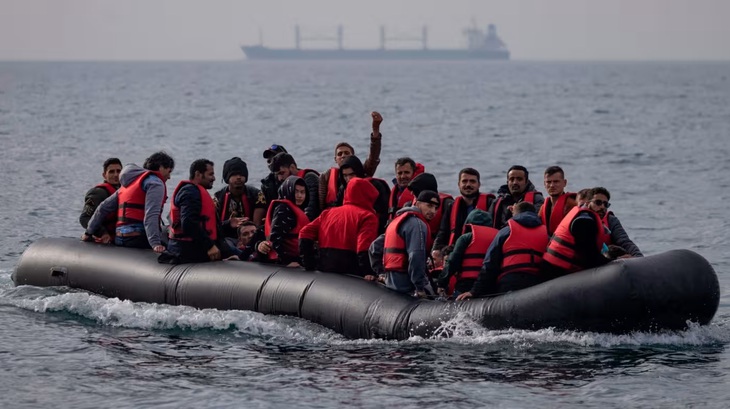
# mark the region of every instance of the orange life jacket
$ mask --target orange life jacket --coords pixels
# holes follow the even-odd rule
[[[399,189],[398,184],[392,187],[389,201],[389,205],[388,212],[390,216],[388,217],[391,219],[395,218],[398,210],[404,207],[406,203],[411,202],[409,203],[415,204],[415,197],[409,188],[405,188],[399,195]]]
[[[421,212],[409,211],[399,215],[390,223],[386,229],[384,247],[383,263],[385,271],[407,272],[409,260],[405,240],[398,233],[398,229],[401,223],[411,217],[417,217],[425,223],[427,231],[427,238],[430,237],[430,232],[428,222]]]
[[[294,213],[297,221],[295,227],[289,232],[285,234],[285,239],[284,246],[288,254],[293,255],[299,255],[299,249],[298,240],[300,230],[310,222],[305,213],[297,206],[289,200],[282,199],[278,199],[271,202],[267,211],[265,222],[265,233],[267,240],[270,240],[271,230],[271,224],[273,217],[274,208],[280,203],[288,206]],[[269,260],[278,260],[278,254],[272,247],[267,256]]]
[[[546,226],[549,235],[552,235],[566,214],[565,210],[566,204],[569,198],[576,199],[577,193],[568,193],[566,192],[558,197],[558,198],[554,205],[551,198],[548,198],[540,209],[538,214],[540,217],[544,226]]]
[[[201,201],[201,209],[200,214],[201,226],[207,233],[211,240],[217,240],[217,222],[215,204],[207,190],[202,185],[195,185],[199,190]],[[170,214],[171,224],[169,228],[169,238],[182,241],[193,241],[192,237],[184,231],[181,221],[181,210],[174,200],[179,190],[186,185],[195,184],[189,180],[184,180],[178,184],[173,194],[173,199],[171,205]]]
[[[458,237],[456,234],[456,227],[458,212],[461,202],[464,201],[463,196],[458,196],[454,201],[451,208],[450,217],[450,227],[451,231],[449,241],[449,245],[453,245]],[[495,197],[494,195],[486,193],[480,193],[476,204],[475,209],[480,209],[487,212],[490,203]],[[464,229],[462,225],[460,234],[463,234]],[[465,215],[465,217],[469,215]]]
[[[135,179],[130,185],[121,187],[117,193],[118,203],[118,207],[116,227],[119,227],[131,224],[144,223],[145,209],[145,200],[146,194],[142,187],[143,182],[149,175],[155,175],[159,177],[165,188],[165,192],[162,203],[160,204],[161,210],[167,198],[166,191],[166,185],[163,177],[161,173],[157,171],[151,171],[147,170]]]
[[[584,269],[579,263],[575,248],[575,239],[570,231],[570,227],[573,221],[581,214],[586,213],[591,214],[596,224],[596,228],[598,232],[595,244],[597,249],[601,249],[607,238],[600,216],[588,208],[582,208],[575,206],[563,219],[552,236],[548,243],[546,252],[544,253],[543,258],[546,262],[572,273]]]
[[[330,170],[330,174],[328,184],[326,197],[324,209],[325,208],[333,207],[337,205],[337,197],[339,186],[339,168],[332,167]]]
[[[253,219],[253,214],[249,207],[247,191],[244,187],[244,191],[242,195],[241,200],[242,208],[244,217],[248,217],[249,219]],[[222,210],[220,214],[220,218],[219,222],[223,222],[226,220],[228,204],[230,200],[232,200],[231,196],[230,191],[226,191],[223,201]]]
[[[443,213],[444,205],[444,201],[447,199],[454,199],[451,195],[439,192],[440,204],[434,217],[429,221],[429,225],[432,239],[436,239],[435,238],[439,231],[444,212]]]
[[[301,178],[305,178],[304,177],[307,173],[312,172],[319,176],[319,172],[316,171],[312,169],[300,169],[297,173],[297,177]]]
[[[549,239],[545,225],[530,227],[524,226],[514,220],[510,219],[508,223],[510,230],[510,234],[502,247],[502,253],[503,257],[501,267],[501,272],[497,279],[498,280],[506,275],[516,271],[535,275],[539,274],[540,266],[542,258],[548,244]]]
[[[613,244],[612,238],[610,232],[611,234],[611,231],[609,227],[609,222],[608,220],[610,215],[614,215],[612,211],[606,211],[606,213],[602,219],[602,222],[607,232],[605,240],[605,243],[607,246]]]
[[[493,227],[497,228],[499,224],[500,208],[503,199],[502,195],[496,199],[496,203],[494,204],[493,217]],[[526,192],[522,201],[534,204],[535,191]]]

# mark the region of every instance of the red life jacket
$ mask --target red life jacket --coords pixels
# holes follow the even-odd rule
[[[487,250],[493,241],[499,230],[491,227],[470,224],[472,231],[472,239],[464,253],[461,267],[461,271],[456,274],[450,276],[447,291],[448,295],[453,294],[457,282],[462,279],[477,279],[483,263]]]
[[[398,229],[401,223],[410,217],[417,217],[425,223],[427,231],[427,237],[430,237],[430,234],[428,222],[421,212],[409,211],[399,215],[390,223],[386,229],[384,247],[383,263],[385,271],[407,272],[409,261],[405,241],[398,233]]]
[[[501,215],[500,208],[502,202],[504,198],[500,195],[494,205],[493,218],[493,227],[497,228],[499,224],[499,215]],[[535,191],[530,191],[525,193],[522,201],[534,204]]]
[[[275,207],[280,203],[286,205],[294,212],[297,221],[295,227],[289,232],[285,234],[285,239],[284,246],[288,254],[293,255],[299,255],[299,246],[298,242],[300,230],[310,222],[305,213],[297,206],[289,200],[282,199],[278,199],[271,202],[267,211],[265,222],[265,233],[267,240],[270,240],[271,230],[271,222],[273,218],[273,212]],[[278,260],[278,253],[272,249],[269,252],[267,256],[269,260]]]
[[[139,176],[128,186],[123,186],[117,191],[118,207],[116,227],[139,223],[144,223],[145,209],[145,200],[146,194],[142,187],[143,182],[149,175],[155,175],[159,177],[165,188],[165,192],[162,203],[160,205],[162,210],[167,199],[166,190],[166,185],[163,177],[160,172],[147,170]]]
[[[458,212],[462,201],[464,201],[463,196],[459,196],[454,201],[451,208],[450,219],[450,226],[451,232],[449,240],[449,245],[453,245],[458,237],[456,234],[456,227]],[[480,209],[487,212],[490,204],[494,200],[495,196],[487,193],[480,193],[474,209]],[[461,231],[459,235],[463,234],[464,228],[462,225]],[[469,215],[465,215],[465,217]]]
[[[406,187],[399,195],[399,188],[396,184],[391,190],[388,212],[390,216],[388,217],[391,219],[395,218],[395,215],[397,211],[405,206],[405,204],[409,202],[414,204],[416,199],[412,192]]]
[[[117,215],[113,213],[109,213],[105,218],[103,222],[104,228],[111,237],[113,239],[114,239],[116,231]],[[117,188],[113,185],[107,182],[102,182],[94,187],[99,188],[105,189],[110,196],[116,192]]]
[[[570,193],[566,192],[558,197],[558,198],[554,205],[551,198],[548,198],[540,209],[538,214],[540,217],[544,226],[546,226],[549,235],[552,235],[566,214],[565,209],[568,199],[571,198],[575,200],[577,195],[576,193]]]
[[[330,174],[327,189],[327,191],[324,208],[335,207],[337,204],[337,197],[339,186],[339,168],[332,167],[330,170]]]
[[[540,266],[543,255],[548,245],[549,237],[545,226],[541,225],[533,227],[526,227],[511,219],[508,222],[510,233],[502,248],[503,258],[501,266],[501,273],[496,280],[499,280],[506,275],[516,271],[535,275],[539,274]]]
[[[570,227],[572,223],[580,214],[587,213],[592,215],[596,223],[596,228],[598,232],[595,244],[597,249],[601,249],[607,238],[600,216],[588,208],[581,208],[576,206],[565,216],[549,241],[545,252],[543,258],[546,262],[572,273],[580,270],[584,267],[579,264],[575,249],[575,239],[570,232]]]
[[[244,187],[244,191],[241,198],[242,209],[244,214],[242,215],[252,220],[253,218],[253,213],[250,209],[248,199],[247,191]],[[228,204],[230,200],[234,200],[229,196],[231,196],[230,191],[226,191],[223,202],[222,210],[220,214],[220,218],[219,222],[225,222],[227,216],[226,211],[227,213]]]
[[[215,204],[208,192],[202,185],[195,185],[199,190],[201,201],[201,209],[200,214],[201,224],[201,228],[206,231],[211,240],[215,241],[217,238],[217,221]],[[179,207],[174,200],[179,190],[186,185],[195,183],[189,180],[184,180],[178,184],[173,194],[173,199],[171,204],[170,213],[171,224],[169,227],[169,238],[181,241],[193,241],[192,237],[184,231],[181,222],[181,212]]]
[[[607,246],[613,244],[612,238],[610,233],[611,231],[609,227],[609,222],[608,220],[610,215],[614,215],[612,211],[606,211],[606,213],[602,219],[602,223],[604,224],[606,230],[608,231],[606,235],[605,243]]]
[[[305,178],[304,177],[307,173],[312,172],[319,176],[319,172],[316,171],[312,169],[300,169],[297,173],[297,177],[301,178]]]

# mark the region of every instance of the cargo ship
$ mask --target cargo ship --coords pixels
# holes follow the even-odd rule
[[[495,24],[489,24],[486,31],[475,27],[465,29],[463,33],[467,41],[467,47],[463,49],[430,49],[427,44],[428,36],[427,27],[423,27],[421,37],[387,37],[384,26],[380,26],[380,47],[376,49],[344,49],[343,44],[343,26],[338,26],[336,37],[302,37],[299,26],[295,26],[295,48],[287,49],[275,49],[266,47],[261,44],[253,46],[245,46],[241,47],[247,59],[256,60],[509,60],[510,53],[506,45],[497,34],[497,30]],[[337,48],[314,49],[302,48],[302,42],[309,41],[336,41]],[[390,49],[386,47],[388,41],[394,42],[415,41],[421,43],[420,48],[402,49]]]

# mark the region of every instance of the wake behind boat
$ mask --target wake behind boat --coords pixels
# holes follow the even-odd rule
[[[648,257],[619,260],[598,268],[568,275],[527,289],[491,297],[457,302],[418,300],[356,277],[286,268],[276,265],[234,261],[176,265],[158,264],[154,252],[88,243],[69,238],[46,238],[33,243],[23,254],[13,277],[15,285],[60,286],[82,289],[106,296],[135,301],[227,310],[249,310],[266,314],[296,316],[327,327],[349,338],[406,339],[413,336],[432,337],[446,322],[464,312],[487,329],[534,329],[552,327],[558,329],[619,333],[642,331],[683,330],[692,322],[705,325],[711,321],[719,305],[719,284],[715,271],[703,257],[689,250],[674,250]]]

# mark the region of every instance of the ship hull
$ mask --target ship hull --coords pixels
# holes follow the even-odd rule
[[[397,50],[363,49],[342,50],[334,49],[274,49],[258,46],[241,46],[243,51],[248,59],[255,60],[435,60],[509,60],[511,54],[506,50],[461,50],[435,49],[431,50],[415,49]]]

